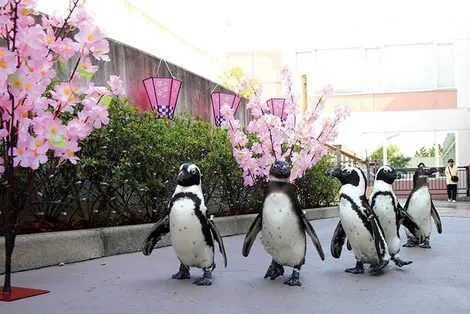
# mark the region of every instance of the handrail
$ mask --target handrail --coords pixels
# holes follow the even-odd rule
[[[347,152],[341,149],[331,145],[327,143],[325,143],[325,147],[326,146],[330,149],[334,150],[347,157],[359,163],[366,165],[368,164],[367,160],[362,160],[362,159]]]

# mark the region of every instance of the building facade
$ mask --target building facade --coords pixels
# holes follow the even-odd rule
[[[328,101],[325,113],[332,113],[335,104],[339,103],[349,105],[353,112],[351,117],[341,125],[340,132],[335,144],[348,146],[359,156],[366,157],[379,145],[394,143],[409,147],[408,152],[414,152],[424,145],[428,148],[439,144],[444,147],[444,156],[435,156],[435,165],[445,164],[451,156],[458,165],[470,165],[470,150],[465,148],[470,139],[470,18],[454,18],[435,23],[430,22],[420,26],[413,20],[379,24],[371,30],[370,25],[353,25],[348,28],[334,31],[330,34],[317,34],[305,42],[292,46],[289,50],[250,52],[233,52],[226,55],[231,66],[241,66],[265,85],[265,98],[282,97],[282,89],[277,71],[281,65],[288,65],[295,70],[296,78],[305,73],[307,77],[308,106],[314,104],[318,96],[317,91],[327,84],[331,84],[336,92]]]

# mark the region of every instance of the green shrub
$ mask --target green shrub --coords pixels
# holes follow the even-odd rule
[[[306,171],[306,174],[301,178],[296,181],[296,185],[299,201],[303,208],[312,208],[324,206],[329,206],[334,203],[338,192],[340,188],[340,184],[338,180],[327,175],[326,171],[331,168],[336,166],[336,163],[333,158],[327,155],[316,163],[313,167]]]
[[[80,161],[75,165],[68,163],[58,165],[53,161],[40,167],[37,173],[29,210],[30,216],[24,216],[18,233],[59,230],[152,222],[162,218],[167,212],[168,202],[175,189],[177,173],[181,164],[187,162],[196,163],[203,174],[203,191],[208,211],[216,216],[259,212],[262,194],[261,184],[246,188],[243,183],[242,172],[235,161],[226,131],[185,112],[178,113],[173,120],[156,119],[153,112],[139,112],[124,101],[113,100],[109,107],[110,124],[96,130],[80,144],[82,148],[79,153]],[[339,186],[334,180],[325,176],[326,169],[332,165],[332,161],[324,159],[307,172],[305,177],[297,181],[300,202],[304,208],[327,205],[333,202]],[[19,197],[26,191],[18,191]]]

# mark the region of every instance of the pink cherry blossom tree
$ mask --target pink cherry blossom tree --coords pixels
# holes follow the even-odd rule
[[[306,170],[313,166],[321,158],[327,154],[326,143],[336,138],[338,125],[350,114],[350,108],[343,105],[336,105],[333,117],[320,117],[327,98],[333,91],[331,86],[324,87],[316,104],[306,110],[304,117],[300,119],[300,109],[297,103],[298,97],[294,93],[292,87],[292,76],[290,70],[285,66],[281,71],[282,83],[285,89],[285,111],[288,115],[284,121],[271,113],[267,103],[261,101],[262,87],[256,92],[247,105],[254,119],[250,122],[245,131],[241,127],[240,121],[235,119],[233,110],[227,105],[221,107],[221,113],[225,120],[222,125],[227,128],[236,161],[243,171],[244,183],[247,187],[267,179],[271,164],[277,160],[284,160],[291,164],[291,183],[303,176]],[[250,85],[248,77],[245,82],[240,83],[241,87]]]
[[[5,43],[0,49],[0,137],[2,142],[0,164],[0,171],[3,181],[3,201],[0,208],[2,218],[6,253],[4,293],[11,294],[11,259],[16,237],[15,226],[20,212],[28,206],[29,196],[33,191],[33,184],[37,168],[56,157],[58,164],[68,161],[75,164],[79,158],[75,155],[80,149],[79,142],[89,135],[95,128],[99,128],[109,122],[107,106],[112,97],[119,97],[125,95],[120,77],[112,76],[108,82],[108,87],[94,86],[90,79],[99,68],[92,60],[109,61],[109,47],[104,35],[94,24],[93,18],[87,13],[83,5],[85,1],[71,0],[66,16],[62,17],[57,13],[51,16],[40,16],[35,10],[37,0],[0,0],[0,35]],[[66,81],[58,81],[56,72],[53,67],[57,62],[62,64],[76,56],[76,64]],[[19,185],[24,183],[25,195],[18,195]],[[27,179],[23,179],[25,171]]]

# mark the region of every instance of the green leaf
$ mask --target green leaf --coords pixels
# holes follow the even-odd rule
[[[82,76],[86,78],[87,79],[89,79],[94,76],[95,72],[88,72],[81,66],[80,65],[77,69],[77,70],[80,74]]]
[[[54,138],[51,136],[48,138],[51,144],[54,146],[63,148],[65,145],[65,137],[62,133]]]
[[[65,71],[65,63],[64,63],[60,61],[59,60],[60,69],[63,71]]]
[[[110,104],[112,100],[112,97],[107,95],[106,95],[102,97],[102,101],[105,107],[109,107]]]

